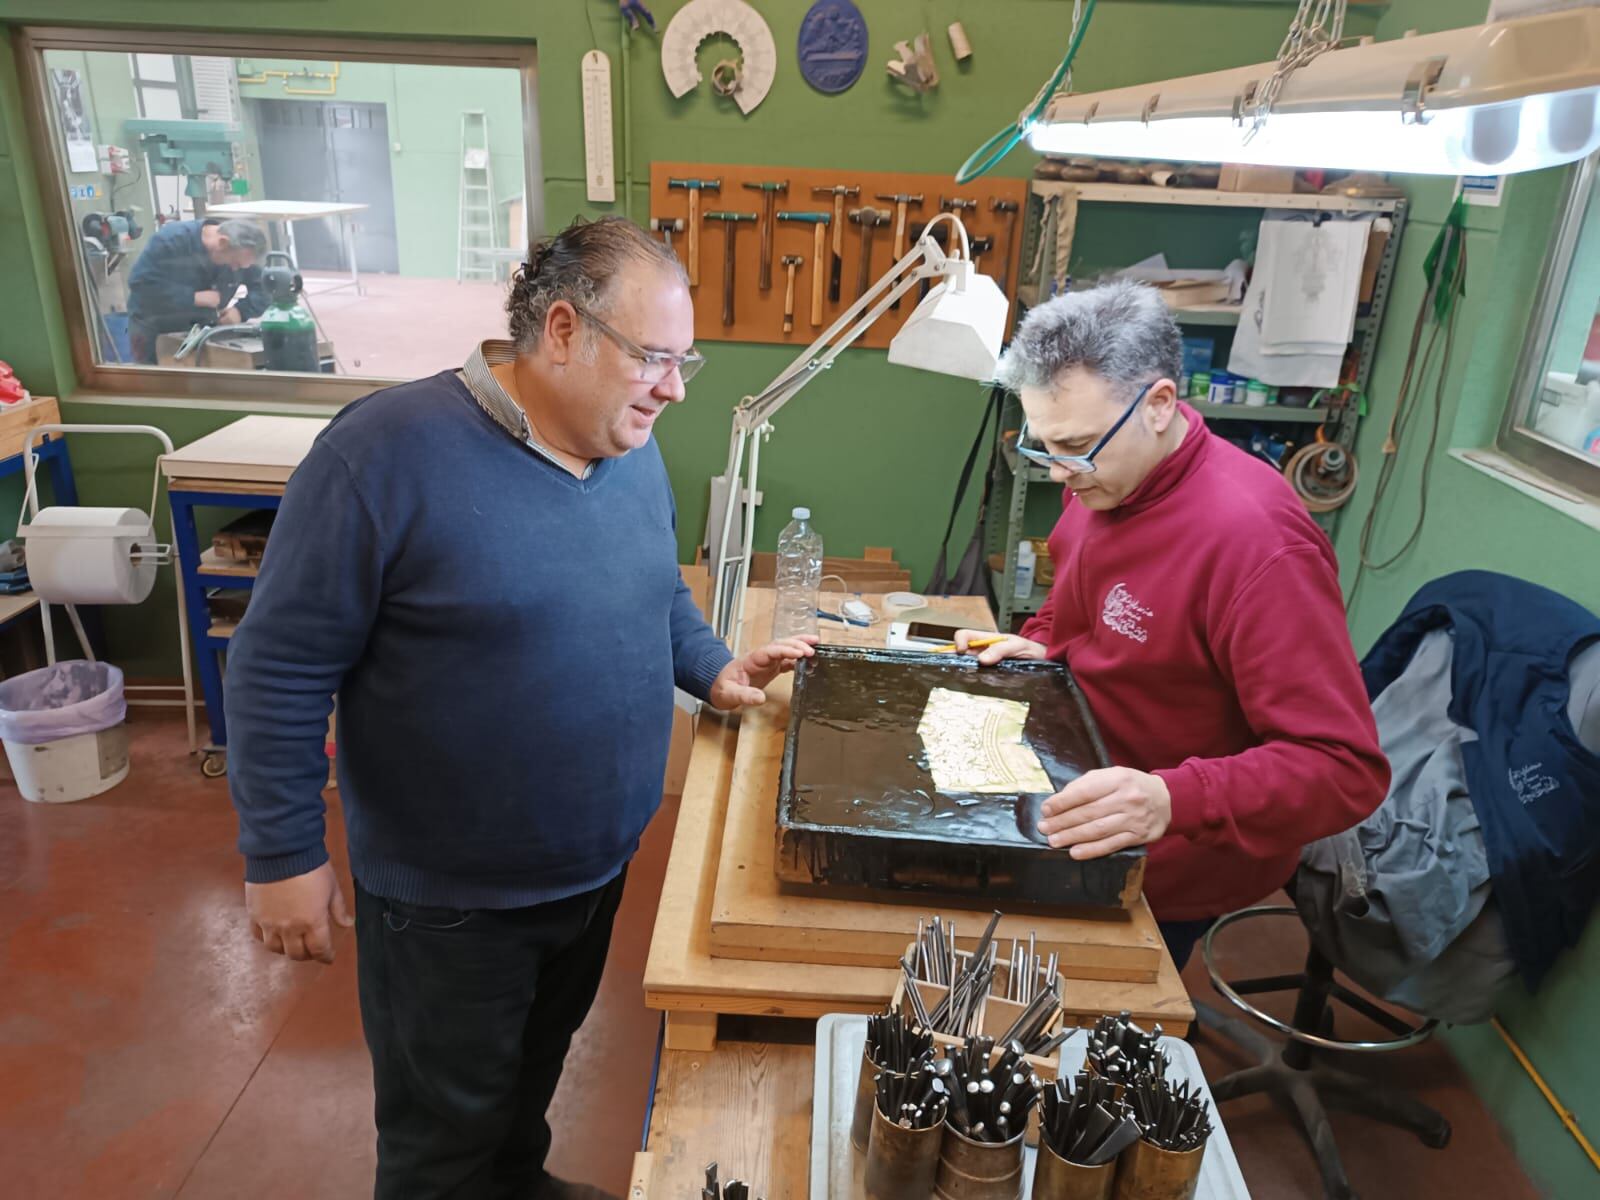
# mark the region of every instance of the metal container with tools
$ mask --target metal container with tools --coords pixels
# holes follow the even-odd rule
[[[1118,1165],[1115,1160],[1091,1167],[1071,1162],[1057,1154],[1046,1143],[1041,1142],[1037,1154],[1031,1200],[1111,1200]]]
[[[876,1095],[875,1080],[883,1072],[881,1067],[873,1061],[873,1047],[869,1042],[863,1052],[851,1130],[851,1141],[856,1150],[864,1153],[868,1150]],[[891,1078],[904,1079],[903,1073],[890,1072]]]
[[[1205,1148],[1204,1144],[1186,1151],[1168,1151],[1142,1140],[1123,1152],[1119,1160],[1116,1183],[1113,1194],[1114,1200],[1193,1200],[1196,1194]]]
[[[864,1187],[867,1200],[929,1200],[940,1165],[940,1150],[945,1134],[941,1124],[922,1129],[907,1128],[886,1118],[880,1108],[875,1105],[872,1110],[871,1129],[864,1173]]]
[[[1024,1133],[1020,1132],[1005,1142],[994,1143],[975,1140],[946,1125],[939,1161],[934,1194],[942,1200],[1020,1200],[1023,1185]]]

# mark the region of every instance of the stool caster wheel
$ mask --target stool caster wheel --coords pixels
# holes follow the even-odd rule
[[[226,751],[207,751],[201,761],[201,772],[204,777],[213,779],[225,776],[227,772],[227,760]]]

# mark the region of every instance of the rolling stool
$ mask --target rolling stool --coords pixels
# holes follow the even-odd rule
[[[1373,1082],[1321,1060],[1316,1051],[1380,1053],[1403,1049],[1428,1039],[1440,1022],[1430,1019],[1411,1026],[1334,979],[1335,964],[1313,946],[1301,973],[1231,981],[1224,980],[1213,959],[1213,940],[1223,928],[1241,921],[1265,917],[1300,916],[1292,904],[1247,908],[1220,918],[1204,936],[1202,950],[1208,974],[1217,991],[1250,1018],[1286,1035],[1287,1040],[1280,1048],[1243,1021],[1202,1003],[1196,1003],[1197,1024],[1209,1033],[1217,1034],[1257,1057],[1257,1063],[1209,1084],[1216,1103],[1263,1092],[1297,1117],[1315,1155],[1327,1200],[1355,1200],[1356,1196],[1343,1167],[1327,1116],[1327,1108],[1355,1111],[1414,1132],[1425,1145],[1437,1149],[1447,1146],[1452,1132],[1447,1120],[1432,1108],[1406,1096],[1379,1091]],[[1384,1041],[1341,1041],[1332,1037],[1334,999],[1395,1035]],[[1299,992],[1292,1023],[1285,1023],[1253,1006],[1244,996],[1293,990]]]

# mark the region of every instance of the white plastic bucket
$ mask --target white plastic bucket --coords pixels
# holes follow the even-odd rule
[[[68,660],[0,683],[0,737],[20,792],[28,801],[48,803],[72,802],[103,793],[122,781],[129,772],[128,738],[125,723],[126,709],[122,671],[109,664]]]
[[[129,771],[128,737],[126,724],[120,723],[112,728],[43,743],[28,745],[4,741],[4,748],[19,790],[26,800],[43,803],[64,803],[85,799],[105,792],[125,779]]]

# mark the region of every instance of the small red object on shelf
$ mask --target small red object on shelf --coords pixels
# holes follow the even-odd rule
[[[17,378],[10,365],[0,360],[0,404],[16,404],[30,399],[30,394]]]

